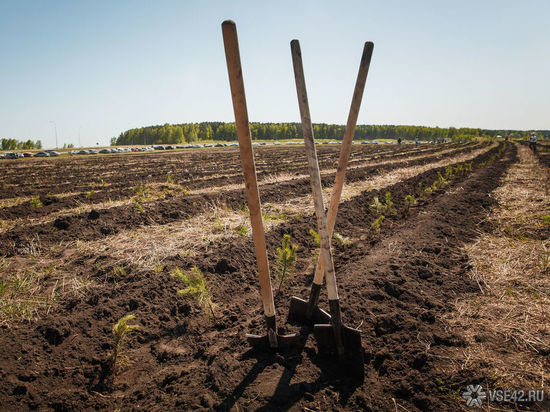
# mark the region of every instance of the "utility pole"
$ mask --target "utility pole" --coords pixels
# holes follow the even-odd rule
[[[54,124],[55,135],[56,145],[56,147],[54,148],[58,149],[58,139],[56,123],[55,121],[51,121],[49,122]]]

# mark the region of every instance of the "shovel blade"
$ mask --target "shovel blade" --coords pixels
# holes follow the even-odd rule
[[[277,335],[276,343],[275,347],[272,343],[271,344],[267,334],[265,335],[246,334],[246,338],[249,345],[255,348],[260,349],[271,349],[275,350],[280,349],[286,349],[294,347],[300,347],[301,337],[300,333],[294,333],[296,334]]]
[[[288,318],[288,322],[295,322],[305,324],[315,324],[317,323],[322,324],[331,322],[331,318],[330,314],[318,307],[317,305],[313,306],[311,316],[308,317],[308,312],[309,302],[297,297],[292,296],[290,302]]]
[[[336,353],[337,349],[337,345],[334,333],[334,327],[330,324],[314,324],[314,334],[318,347],[319,352],[322,353],[329,354]],[[361,335],[361,331],[342,325],[340,329],[342,334],[342,341],[344,348],[346,354],[362,353]]]

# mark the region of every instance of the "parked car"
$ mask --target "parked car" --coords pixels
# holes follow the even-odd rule
[[[60,156],[60,153],[56,151],[50,150],[46,151],[48,152],[50,157],[55,157]]]
[[[23,153],[23,156],[26,157],[33,157],[34,155],[34,154],[30,152],[27,152]]]
[[[99,152],[99,153],[104,154],[109,154],[111,153],[111,149],[103,148],[105,149],[101,149]]]
[[[90,153],[86,150],[81,150],[79,151],[75,154],[82,155],[86,155]]]
[[[37,153],[33,156],[36,157],[48,157],[51,155],[47,152],[43,152],[45,151]]]
[[[12,152],[8,152],[10,153],[6,153],[5,156],[8,159],[17,159],[19,157],[18,154],[19,153]]]

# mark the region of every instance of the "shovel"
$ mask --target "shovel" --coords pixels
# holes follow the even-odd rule
[[[361,340],[361,331],[342,325],[339,299],[326,216],[324,209],[321,180],[313,133],[313,128],[309,108],[300,47],[298,40],[291,40],[291,48],[297,92],[303,132],[310,175],[320,241],[320,256],[324,265],[330,311],[330,325],[314,325],[314,333],[320,352],[336,352],[340,358],[345,354],[353,356],[357,355],[362,361]]]
[[[275,349],[296,346],[300,343],[300,334],[282,335],[277,334],[276,316],[267,255],[265,238],[256,173],[251,141],[251,137],[242,72],[236,27],[233,21],[227,20],[222,23],[222,30],[233,105],[240,150],[240,154],[244,177],[251,222],[253,239],[258,268],[261,294],[267,331],[266,335],[245,334],[250,346]]]
[[[354,133],[367,77],[374,46],[372,42],[366,42],[364,47],[349,113],[340,155],[327,218],[328,233],[329,239],[332,237],[335,222],[345,178],[345,172],[348,162],[351,150]],[[301,323],[330,323],[330,315],[326,312],[318,307],[319,296],[323,281],[324,271],[323,259],[319,256],[308,302],[296,296],[291,297],[288,318],[289,321],[293,321]]]

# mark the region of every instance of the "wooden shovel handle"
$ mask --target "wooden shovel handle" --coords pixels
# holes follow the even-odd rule
[[[374,44],[371,42],[366,42],[363,51],[349,113],[338,164],[336,175],[329,208],[327,215],[327,222],[329,234],[330,239],[333,233],[335,223],[345,179],[345,174],[352,146],[353,138],[364,90],[372,56]],[[318,285],[322,284],[324,272],[323,262],[320,255],[319,257],[313,282]]]
[[[312,122],[310,114],[300,47],[298,40],[291,40],[291,48],[296,86],[300,111],[305,145],[309,168],[318,228],[320,241],[320,252],[326,271],[326,275],[327,289],[329,300],[333,301],[338,299],[338,294],[330,244],[330,239],[328,233],[327,222],[323,202],[321,181],[314,139]]]
[[[236,26],[232,20],[222,22],[222,30],[234,112],[239,143],[241,160],[245,182],[248,203],[252,228],[252,233],[257,261],[262,300],[266,318],[271,318],[275,316],[275,312],[266,247],[265,237],[261,211],[261,207],[254,160],[251,141],[251,137],[243,79]]]

